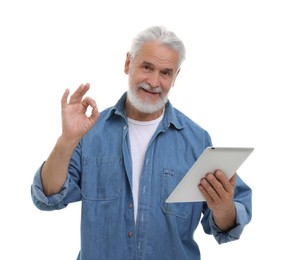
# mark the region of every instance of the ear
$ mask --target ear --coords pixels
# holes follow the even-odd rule
[[[129,67],[131,60],[130,61],[130,56],[129,52],[127,52],[126,57],[124,69],[124,71],[127,75],[129,72]]]
[[[180,71],[180,67],[177,72],[176,73],[176,74],[172,83],[172,88],[174,86],[176,79]]]

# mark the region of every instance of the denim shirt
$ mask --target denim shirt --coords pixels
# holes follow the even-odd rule
[[[205,232],[213,235],[219,244],[235,240],[239,238],[245,226],[251,220],[251,189],[237,176],[234,200],[237,214],[237,225],[228,232],[221,232],[214,223],[211,212],[205,202],[173,203],[164,203],[168,196],[180,181],[205,148],[212,145],[209,134],[197,124],[173,107],[169,101],[166,105],[164,116],[150,142],[145,157],[140,182],[137,221],[134,220],[132,189],[132,165],[129,142],[127,116],[124,108],[126,92],[115,106],[107,109],[102,112],[95,126],[84,136],[71,157],[67,179],[60,193],[47,197],[43,194],[40,174],[41,167],[36,172],[31,189],[32,198],[35,205],[42,210],[53,210],[65,208],[70,202],[82,201],[81,234],[81,249],[77,259],[92,260],[98,259],[117,260],[157,260],[161,259],[170,260],[180,259],[199,260],[200,256],[199,248],[194,240],[194,232],[200,221]]]

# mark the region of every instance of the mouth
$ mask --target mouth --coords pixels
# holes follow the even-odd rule
[[[160,94],[161,92],[157,90],[152,90],[146,89],[142,87],[140,88],[145,92],[149,94],[156,95]]]
[[[148,85],[149,84],[145,84],[141,83],[143,84],[139,84],[139,88],[140,88],[145,92],[149,94],[156,95],[162,94],[160,93],[162,92],[160,88],[160,87],[153,88]]]

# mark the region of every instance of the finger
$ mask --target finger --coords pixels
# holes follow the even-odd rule
[[[237,175],[237,173],[235,173],[230,179],[229,181],[233,187],[235,187]]]
[[[81,103],[84,109],[84,111],[87,111],[87,109],[89,106],[93,109],[96,105],[96,104],[95,100],[90,97],[86,97]]]
[[[91,112],[91,114],[89,118],[94,124],[96,122],[99,116],[99,112],[97,106],[93,107],[93,108]]]
[[[90,84],[88,83],[84,84],[86,85],[82,84],[81,84],[71,96],[69,101],[69,105],[70,104],[80,103],[82,100],[84,95],[86,94],[90,87]]]
[[[66,89],[63,95],[62,94],[61,103],[62,108],[65,108],[67,105],[67,98],[68,100],[69,92],[70,92],[69,89]]]
[[[236,179],[235,173],[234,176],[232,176],[230,180],[226,177],[224,173],[218,170],[215,173],[216,178],[221,182],[224,188],[227,192],[231,192],[234,187]]]
[[[215,178],[212,174],[208,174],[206,177],[201,180],[200,184],[203,188],[208,197],[209,197],[211,198],[209,199],[214,201],[219,199],[219,196],[215,189],[212,185],[213,185],[211,179],[212,178],[216,179]],[[207,177],[210,176],[209,178]],[[206,198],[207,200],[207,197]]]
[[[205,189],[203,185],[200,183],[198,186],[199,189],[202,194],[206,200],[207,202],[212,201],[213,201],[209,194],[208,193]]]
[[[222,195],[225,191],[221,181],[220,181],[216,178],[215,174],[208,173],[206,177],[207,180],[211,186],[210,192],[214,199],[214,197],[216,197],[215,193],[217,194],[217,197],[221,197]]]
[[[89,118],[92,122],[94,124],[97,120],[99,116],[99,113],[95,100],[90,97],[86,97],[82,102],[83,108],[84,106],[84,111],[86,112],[89,106],[93,109],[92,110]]]

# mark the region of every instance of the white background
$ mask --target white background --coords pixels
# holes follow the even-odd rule
[[[40,1],[0,0],[0,33],[1,139],[1,187],[0,191],[1,205],[1,259],[34,259],[41,260],[76,259],[79,248],[80,203],[71,204],[64,211],[42,212],[35,208],[30,197],[30,187],[35,171],[47,157],[61,131],[60,100],[66,87],[73,91],[82,83],[90,82],[91,88],[89,95],[96,99],[100,110],[114,104],[127,87],[127,78],[123,70],[126,53],[135,34],[151,25],[164,25],[176,32],[186,45],[187,57],[170,96],[171,102],[210,132],[215,146],[252,146],[256,149],[237,173],[253,188],[253,219],[244,231],[240,240],[219,246],[212,236],[206,236],[200,225],[195,235],[204,259],[288,259],[286,235],[288,231],[287,222],[287,122],[288,22],[287,1],[245,0],[240,1],[226,0],[200,1],[150,0],[142,1],[130,0],[90,1],[60,0]]]

